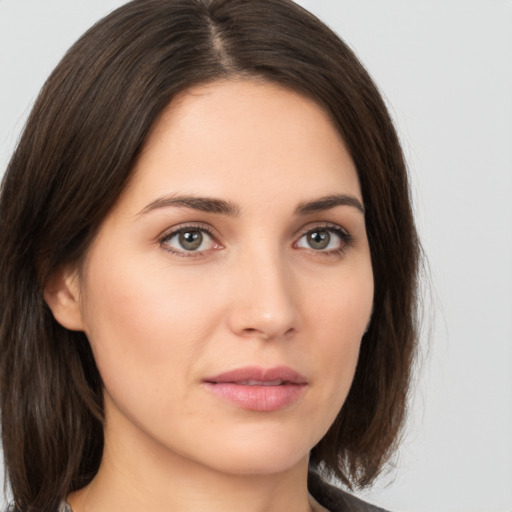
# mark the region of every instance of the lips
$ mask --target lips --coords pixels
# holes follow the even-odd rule
[[[203,381],[205,388],[222,400],[226,401],[237,407],[244,409],[263,412],[277,411],[289,407],[300,399],[308,384],[307,379],[295,370],[285,366],[271,368],[251,367],[240,368],[210,377]]]

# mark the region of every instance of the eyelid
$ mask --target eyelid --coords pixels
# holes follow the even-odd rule
[[[315,229],[326,229],[326,230],[330,229],[341,232],[346,236],[351,238],[351,236],[348,230],[342,226],[338,224],[327,221],[321,221],[309,223],[305,226],[300,228],[295,235],[297,237],[301,237]]]
[[[206,223],[192,221],[194,222],[183,222],[172,226],[167,228],[158,235],[158,240],[162,240],[169,237],[174,234],[181,231],[188,229],[195,229],[203,231],[209,234],[213,238],[217,239],[218,237],[216,230],[210,225]]]

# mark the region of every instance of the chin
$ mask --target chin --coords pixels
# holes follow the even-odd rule
[[[263,431],[251,434],[233,433],[217,443],[210,443],[208,447],[205,446],[201,453],[203,462],[207,459],[212,460],[211,466],[215,466],[219,471],[230,474],[247,475],[267,475],[286,472],[302,464],[307,465],[310,448],[316,444],[314,440],[308,443],[303,432],[273,434],[270,428]]]
[[[262,458],[261,454],[256,455],[247,454],[247,457],[231,457],[227,460],[224,458],[218,461],[216,465],[219,471],[228,474],[244,476],[258,476],[273,475],[287,472],[304,463],[306,465],[309,458],[309,453],[303,454],[299,457],[295,454],[276,454],[274,449],[274,453],[266,454]]]

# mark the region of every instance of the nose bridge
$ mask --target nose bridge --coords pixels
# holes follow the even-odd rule
[[[275,241],[267,238],[260,238],[255,240],[241,252],[238,262],[238,272],[236,301],[233,307],[233,328],[240,333],[256,335],[269,339],[284,335],[297,328],[297,314],[291,273],[286,261],[285,252]]]

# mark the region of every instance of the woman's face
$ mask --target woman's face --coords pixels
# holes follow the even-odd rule
[[[348,393],[356,367],[360,342],[372,312],[373,279],[359,183],[353,162],[328,115],[315,103],[291,91],[266,83],[242,80],[218,82],[190,90],[176,98],[156,125],[137,164],[132,181],[102,225],[88,253],[81,273],[79,309],[82,329],[87,333],[105,388],[106,441],[139,452],[183,460],[228,473],[259,474],[285,470],[304,460],[335,419]]]

